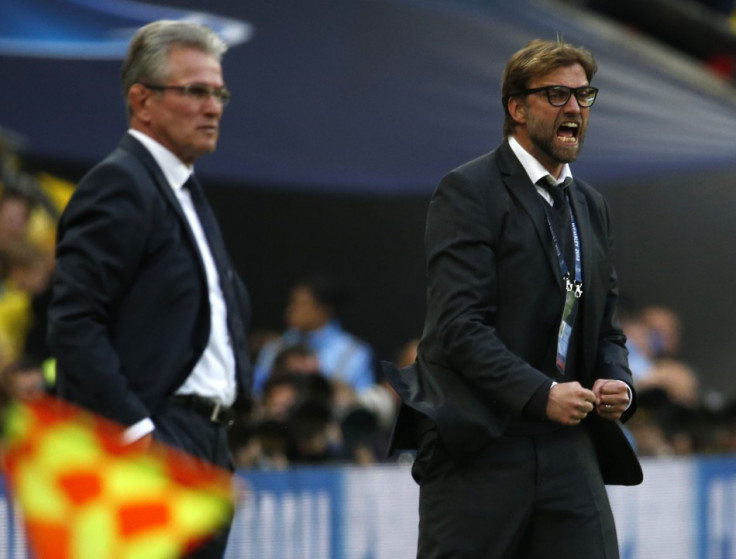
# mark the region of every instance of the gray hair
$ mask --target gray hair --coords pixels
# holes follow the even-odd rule
[[[210,28],[202,24],[192,22],[168,20],[159,20],[141,27],[132,38],[122,69],[122,89],[129,117],[132,112],[127,100],[129,89],[136,83],[160,83],[168,79],[168,57],[171,50],[176,47],[189,47],[203,52],[212,56],[219,62],[228,48],[225,42]]]

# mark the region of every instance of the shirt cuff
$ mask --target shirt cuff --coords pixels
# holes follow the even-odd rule
[[[616,381],[619,382],[623,383],[626,387],[628,392],[628,396],[629,400],[627,405],[624,411],[628,410],[632,404],[633,400],[633,392],[631,386],[627,383],[623,381],[619,380]]]
[[[127,428],[123,433],[122,440],[124,444],[131,444],[141,439],[155,430],[155,426],[150,418],[145,418]]]

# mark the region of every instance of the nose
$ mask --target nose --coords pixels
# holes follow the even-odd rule
[[[213,114],[218,115],[222,114],[224,108],[223,104],[214,94],[210,94],[204,102],[203,105],[204,110],[209,114]]]
[[[582,108],[579,103],[575,95],[571,94],[567,102],[563,107],[566,112],[581,112]]]

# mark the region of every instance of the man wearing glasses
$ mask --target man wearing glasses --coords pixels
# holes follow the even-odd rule
[[[224,468],[231,468],[226,432],[235,398],[251,391],[251,369],[245,343],[249,306],[246,290],[231,266],[217,222],[192,171],[195,160],[215,149],[224,108],[231,97],[223,82],[221,59],[227,46],[210,28],[194,23],[158,21],[141,28],[133,37],[122,70],[122,83],[130,127],[117,148],[81,180],[60,221],[52,302],[49,311],[49,343],[57,362],[59,395],[126,426],[125,439],[145,446],[153,437]],[[190,557],[220,558],[224,552],[227,531]]]
[[[614,314],[619,287],[612,261],[611,225],[605,200],[587,184],[572,176],[570,165],[580,152],[598,90],[590,83],[598,67],[589,51],[561,42],[534,40],[510,58],[503,77],[504,141],[496,150],[459,167],[442,179],[429,205],[426,232],[428,295],[425,329],[415,364],[400,371],[385,369],[403,400],[392,446],[419,448],[412,474],[420,485],[418,558],[529,559],[613,559],[619,557],[615,526],[604,483],[633,485],[642,482],[641,467],[617,422],[632,416],[635,406],[624,336]]]

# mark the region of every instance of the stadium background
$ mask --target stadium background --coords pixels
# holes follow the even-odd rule
[[[736,98],[731,82],[715,77],[700,60],[576,5],[581,2],[446,0],[288,0],[248,2],[210,0],[206,11],[247,26],[246,41],[233,47],[224,60],[225,76],[235,98],[225,114],[219,150],[196,165],[209,188],[234,258],[254,297],[254,328],[280,328],[287,291],[300,275],[318,269],[342,275],[357,295],[345,318],[346,326],[373,344],[382,358],[390,358],[399,345],[420,333],[424,311],[423,222],[427,201],[443,172],[494,147],[501,138],[500,77],[506,58],[531,38],[560,36],[593,49],[601,68],[595,82],[601,89],[583,154],[573,170],[605,193],[613,209],[622,295],[632,305],[662,304],[679,312],[684,326],[682,357],[697,368],[705,384],[730,395],[736,391],[736,320],[735,262],[730,244],[736,237],[736,157]],[[200,12],[202,4],[193,0],[163,0],[142,10],[146,3],[27,0],[8,0],[0,5],[0,76],[0,125],[21,137],[23,161],[74,181],[117,143],[126,125],[118,84],[120,61],[128,34],[144,19],[169,14],[169,7]],[[47,45],[41,55],[28,54],[38,43]],[[103,45],[113,29],[118,44]]]
[[[197,164],[225,233],[230,251],[254,298],[254,329],[282,329],[282,311],[290,286],[306,272],[325,269],[346,279],[356,296],[344,319],[346,327],[371,343],[381,358],[390,359],[401,344],[421,333],[424,306],[423,237],[424,212],[433,188],[447,170],[494,147],[501,138],[500,75],[508,56],[533,37],[560,37],[593,49],[601,69],[593,84],[601,88],[583,154],[572,170],[604,192],[613,210],[623,300],[632,308],[656,303],[676,310],[683,322],[682,358],[695,367],[704,385],[730,399],[736,392],[736,320],[736,263],[731,245],[736,236],[736,97],[729,65],[736,49],[726,27],[696,10],[685,10],[698,2],[668,1],[673,20],[659,19],[660,36],[645,35],[646,19],[662,2],[621,2],[606,15],[592,9],[607,2],[527,0],[258,0],[209,0],[204,15],[201,1],[189,0],[146,2],[68,0],[6,0],[0,4],[0,127],[29,170],[49,172],[72,183],[116,144],[126,125],[118,84],[120,62],[130,31],[149,19],[196,14],[231,32],[236,43],[223,61],[226,80],[235,97],[225,116],[219,150]],[[666,514],[674,523],[657,523],[646,531],[664,546],[687,538],[689,555],[643,553],[653,541],[630,546],[627,557],[734,557],[736,545],[729,540],[736,526],[733,463],[720,463],[713,477],[710,462],[696,459],[647,463],[650,482],[621,496],[617,511],[642,521]],[[408,484],[409,503],[414,489],[405,472],[377,469],[361,474],[342,470],[327,490],[330,512],[351,502],[344,494],[356,476],[375,476],[379,484]],[[276,496],[294,481],[289,473],[275,481],[254,475],[253,487]],[[638,541],[640,524],[624,523],[622,537]],[[708,52],[677,49],[678,41],[709,46]],[[316,473],[303,491],[321,487],[327,474]],[[371,550],[329,557],[383,557]],[[17,557],[14,537],[0,557]],[[678,481],[664,487],[657,484],[663,471]],[[630,21],[616,22],[612,17],[626,7]],[[668,488],[676,486],[676,501],[662,500]],[[1,509],[0,522],[12,524],[9,509]],[[655,496],[663,509],[650,509]],[[411,509],[402,523],[412,524]]]

